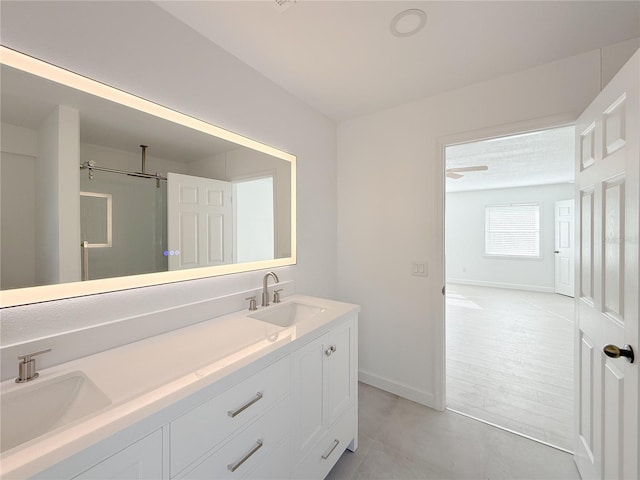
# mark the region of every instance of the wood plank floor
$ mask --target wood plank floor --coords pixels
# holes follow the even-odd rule
[[[447,407],[568,450],[573,451],[573,299],[562,295],[450,284],[447,288]]]

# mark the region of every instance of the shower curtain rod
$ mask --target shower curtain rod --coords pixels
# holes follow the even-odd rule
[[[153,174],[138,172],[133,172],[120,170],[97,166],[95,163],[96,162],[88,161],[81,164],[80,167],[81,170],[87,169],[91,172],[95,170],[97,171],[101,171],[138,177],[147,178],[166,181],[167,178],[157,173]]]

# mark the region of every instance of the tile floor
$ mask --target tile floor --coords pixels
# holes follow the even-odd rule
[[[359,447],[356,452],[345,452],[328,476],[327,480],[360,479],[411,480],[479,480],[483,479],[500,480],[580,480],[571,455],[566,453],[449,411],[440,412],[364,384],[359,384]]]
[[[447,406],[452,409],[524,434],[567,450],[573,451],[573,299],[562,295],[451,284],[447,288]]]

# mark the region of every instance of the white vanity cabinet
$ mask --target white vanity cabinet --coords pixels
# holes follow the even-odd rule
[[[292,387],[293,415],[292,436],[294,465],[293,472],[294,478],[324,478],[334,464],[347,447],[353,450],[357,447],[357,336],[356,317],[352,316],[322,336],[301,347],[293,353],[293,383]]]
[[[74,480],[105,480],[118,479],[141,480],[157,480],[163,478],[162,435],[161,429],[154,432],[106,459],[75,477]]]
[[[194,467],[177,478],[194,480],[207,479],[227,479],[244,478],[257,471],[257,478],[266,478],[283,479],[289,477],[290,465],[290,453],[288,431],[290,405],[287,398],[264,415],[253,424],[233,438]],[[280,462],[269,462],[273,457],[279,458]]]
[[[286,356],[219,395],[171,422],[170,427],[170,469],[172,478],[239,478],[256,466],[262,458],[272,453],[289,431],[290,356]]]
[[[351,311],[321,324],[307,324],[288,331],[289,340],[278,348],[248,363],[244,374],[239,370],[208,384],[148,415],[83,450],[33,475],[21,477],[89,480],[112,479],[194,480],[207,478],[224,479],[323,479],[347,448],[355,450],[357,445],[357,313]]]
[[[351,316],[336,325],[327,332],[296,349],[288,356],[217,397],[171,422],[171,466],[172,478],[193,480],[205,478],[227,479],[238,478],[283,479],[292,477],[310,479],[323,479],[346,448],[355,449],[357,440],[357,339],[356,316]],[[229,416],[232,411],[239,411],[237,423]],[[223,446],[213,448],[217,443]],[[241,431],[235,435],[234,429]]]

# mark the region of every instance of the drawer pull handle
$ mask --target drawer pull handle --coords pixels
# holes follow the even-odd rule
[[[335,439],[333,445],[329,451],[323,455],[322,454],[322,459],[326,461],[333,452],[338,445],[340,443],[338,439]]]
[[[332,353],[336,352],[337,349],[335,345],[334,345],[330,347],[325,351],[325,355],[328,357],[332,355]]]
[[[230,410],[226,413],[232,418],[233,418],[263,398],[263,394],[261,392],[257,392],[255,396],[252,399],[242,406],[235,410]]]
[[[234,463],[228,465],[227,467],[229,471],[234,472],[244,463],[255,453],[263,446],[262,440],[258,439],[254,447],[245,454],[241,459]]]

